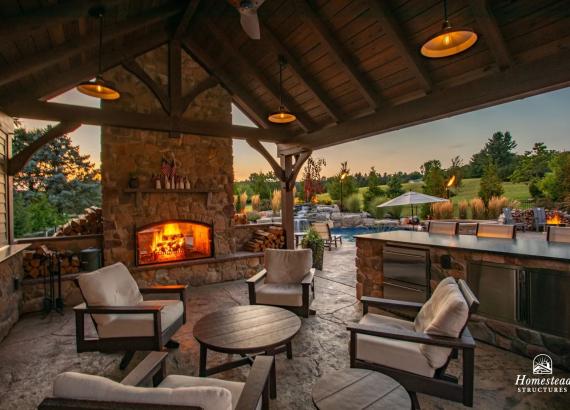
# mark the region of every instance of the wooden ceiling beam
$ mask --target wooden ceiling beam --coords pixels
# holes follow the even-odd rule
[[[182,106],[181,110],[183,114],[187,110],[189,106],[199,95],[208,90],[218,85],[219,81],[213,76],[209,76],[200,82],[190,91],[186,95],[182,97]]]
[[[85,124],[157,131],[168,133],[173,132],[211,137],[246,139],[251,138],[271,142],[285,142],[290,135],[282,130],[269,130],[228,124],[217,121],[198,121],[181,118],[176,118],[164,115],[123,111],[107,107],[103,109],[40,101],[28,101],[6,106],[2,109],[13,117]]]
[[[189,0],[185,10],[176,28],[173,36],[173,40],[179,40],[185,35],[196,12],[200,4],[200,0]]]
[[[20,79],[35,73],[45,68],[61,62],[78,54],[94,49],[98,47],[98,35],[93,32],[72,40],[54,48],[47,50],[35,53],[11,64],[0,70],[0,86]],[[137,31],[146,26],[156,24],[172,16],[180,13],[180,7],[167,6],[146,11],[140,15],[128,19],[120,23],[105,29],[103,35],[103,47],[107,43]]]
[[[294,138],[289,142],[310,145],[314,150],[416,125],[495,105],[570,86],[570,54],[562,53],[526,64],[513,66],[509,71],[496,72],[484,78],[446,89],[437,90],[422,98],[396,106],[388,107],[374,114],[354,120],[348,121],[339,125]]]
[[[481,31],[482,36],[494,57],[497,64],[502,71],[514,65],[512,56],[508,49],[506,43],[497,23],[496,19],[491,10],[488,0],[470,0],[470,5],[474,15],[477,25]]]
[[[269,79],[245,56],[241,50],[237,50],[230,37],[221,31],[218,26],[208,22],[207,27],[227,55],[231,55],[234,60],[243,68],[239,71],[243,72],[252,77],[264,87],[277,103],[279,103],[280,97],[279,88],[271,83]],[[302,109],[287,92],[283,91],[282,99],[284,104],[287,109],[296,115],[298,124],[302,127],[304,131],[309,131],[315,128],[314,123]],[[238,71],[236,68],[236,74]]]
[[[341,66],[346,74],[354,85],[365,99],[372,109],[377,109],[379,105],[378,98],[375,91],[375,87],[371,83],[365,79],[364,74],[360,72],[343,46],[333,35],[310,5],[304,0],[295,0],[297,11],[303,21],[309,25],[318,37],[321,43],[339,66]]]
[[[380,24],[384,33],[420,84],[420,86],[427,92],[432,91],[433,83],[421,59],[418,51],[411,48],[408,43],[399,25],[390,9],[387,1],[383,0],[369,0],[368,3],[371,11]]]
[[[268,128],[272,125],[267,121],[266,109],[259,105],[259,104],[240,83],[236,82],[229,74],[222,69],[220,64],[196,42],[194,36],[188,36],[182,40],[182,47],[213,76],[216,77],[226,90],[231,94],[234,101],[243,112],[258,126],[262,128]]]
[[[290,67],[297,77],[319,102],[335,122],[339,122],[344,119],[343,115],[330,98],[329,98],[324,90],[301,65],[282,42],[272,31],[267,25],[260,21],[261,31],[262,33],[261,40],[269,43],[274,50],[276,54],[283,55],[286,59]]]
[[[98,64],[96,60],[92,60],[65,72],[61,72],[57,77],[51,78],[43,83],[23,90],[19,87],[2,92],[2,103],[7,103],[40,99],[48,99],[56,96],[67,90],[82,81],[88,80],[92,78],[97,74]],[[119,65],[123,62],[136,57],[148,51],[156,48],[166,43],[170,37],[170,33],[164,29],[152,31],[141,37],[135,42],[130,42],[114,50],[103,53],[102,58],[102,66],[104,71]]]
[[[163,87],[151,78],[148,74],[133,58],[122,63],[123,68],[124,68],[140,80],[155,96],[160,103],[163,109],[166,113],[170,113],[170,104],[168,96]]]
[[[15,40],[21,37],[29,37],[36,32],[40,30],[45,30],[47,27],[58,24],[62,24],[78,18],[87,16],[90,8],[101,5],[101,0],[74,0],[38,9],[19,16],[9,17],[3,17],[0,27],[0,41],[5,42]],[[104,5],[109,8],[125,0],[106,0]]]

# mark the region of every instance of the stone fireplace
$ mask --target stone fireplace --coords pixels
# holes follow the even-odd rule
[[[136,230],[136,265],[141,266],[157,264],[161,264],[213,257],[212,227],[207,224],[198,222],[177,220],[164,221],[144,226]]]
[[[104,265],[122,261],[140,284],[165,283],[189,283],[195,285],[238,279],[254,274],[260,266],[260,255],[237,253],[233,230],[233,161],[232,142],[230,138],[214,138],[183,134],[176,135],[160,132],[110,127],[102,127],[102,181],[104,233]],[[122,93],[118,101],[104,103],[102,109],[112,105],[118,109],[145,113],[162,111],[162,107],[151,91],[135,77],[121,67],[105,72],[105,78],[115,83]],[[231,97],[222,87],[216,86],[201,93],[189,106],[183,114],[183,118],[231,123]],[[136,58],[147,74],[167,90],[167,47],[165,46]],[[207,77],[207,73],[184,52],[182,61],[183,95]],[[164,173],[162,161],[167,157],[184,182],[173,189],[156,188],[158,176]],[[135,177],[139,185],[128,184]],[[171,222],[177,222],[179,226],[172,229]]]

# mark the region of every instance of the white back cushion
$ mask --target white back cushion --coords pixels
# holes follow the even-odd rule
[[[300,283],[304,277],[310,270],[312,266],[312,251],[308,249],[290,250],[276,249],[266,249],[264,259],[265,267],[267,271],[265,282],[270,283],[296,284]]]
[[[436,336],[444,336],[457,338],[468,320],[468,306],[456,282],[451,276],[441,281],[428,301],[423,305],[414,322],[414,327],[416,331]],[[430,365],[435,369],[439,368],[445,364],[452,349],[421,344],[419,349],[426,357]]]
[[[114,264],[89,273],[79,276],[79,285],[84,298],[88,306],[135,306],[142,302],[143,298],[136,282],[124,264],[119,263]],[[115,317],[112,315],[93,315],[96,322],[101,325],[109,323]]]
[[[126,386],[103,377],[70,372],[58,374],[54,382],[53,389],[53,395],[58,398],[118,402],[126,402],[165,405],[197,406],[206,410],[232,410],[232,399],[231,392],[226,388],[215,386],[168,388],[153,388]]]

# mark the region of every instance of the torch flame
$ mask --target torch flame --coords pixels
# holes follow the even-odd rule
[[[449,188],[453,186],[455,182],[456,178],[455,174],[454,176],[453,174],[447,184],[448,189]]]

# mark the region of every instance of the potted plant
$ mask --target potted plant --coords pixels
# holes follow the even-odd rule
[[[257,223],[257,222],[261,217],[258,212],[248,212],[247,215],[247,220],[251,223]]]
[[[128,184],[129,188],[136,189],[139,187],[139,182],[138,177],[135,172],[131,172],[129,173],[129,177]]]
[[[313,268],[320,270],[324,269],[323,268],[324,250],[325,245],[324,241],[319,235],[316,230],[311,227],[307,232],[302,241],[301,246],[306,249],[311,249],[313,258]]]

